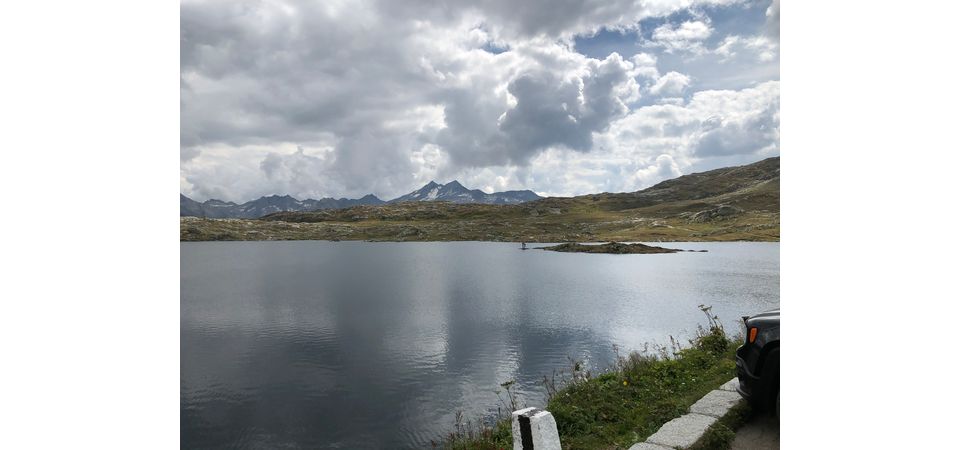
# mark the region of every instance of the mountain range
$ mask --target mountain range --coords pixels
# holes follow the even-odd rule
[[[477,189],[469,190],[455,180],[444,185],[438,184],[432,181],[420,189],[411,193],[387,202],[392,203],[404,201],[451,201],[455,203],[514,204],[544,198],[529,190],[497,192],[492,194],[487,194]]]
[[[257,218],[269,214],[284,211],[309,211],[340,208],[359,205],[373,206],[404,201],[449,201],[458,203],[513,204],[544,198],[529,190],[499,192],[487,194],[477,189],[469,190],[455,180],[446,184],[439,184],[432,181],[418,190],[389,201],[384,201],[371,194],[358,199],[335,199],[331,198],[298,200],[288,195],[264,197],[241,204],[213,199],[202,202],[197,202],[181,194],[180,199],[180,217],[231,218]]]

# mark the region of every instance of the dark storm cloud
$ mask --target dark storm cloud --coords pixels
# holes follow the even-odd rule
[[[677,9],[679,5],[642,3],[631,0],[615,0],[600,2],[589,0],[499,0],[475,1],[410,0],[404,1],[384,0],[379,3],[379,8],[395,18],[449,22],[457,21],[465,14],[481,12],[488,22],[507,38],[511,39],[543,35],[552,38],[596,31],[603,27],[618,28],[629,28],[645,17],[667,14]]]
[[[627,108],[617,95],[616,88],[631,79],[621,58],[617,54],[613,54],[601,64],[590,64],[591,72],[586,76],[570,80],[561,80],[551,72],[541,71],[522,75],[508,85],[508,90],[517,100],[517,105],[505,114],[499,128],[509,137],[512,153],[525,159],[537,151],[555,145],[560,145],[573,150],[585,152],[590,150],[593,142],[592,133],[604,131],[613,119],[620,117],[627,112]]]
[[[257,50],[264,45],[250,34],[252,23],[244,23],[244,20],[256,14],[256,4],[252,2],[210,2],[208,3],[182,3],[180,21],[180,56],[181,72],[192,70],[200,71],[215,79],[226,77],[238,70],[246,71],[253,67]]]
[[[471,91],[460,89],[445,94],[444,120],[446,127],[438,131],[437,136],[434,142],[449,153],[455,164],[479,167],[490,165],[505,165],[513,159],[507,149],[506,137],[497,128],[497,119],[506,108],[506,103],[501,99],[473,95]]]
[[[216,82],[220,89],[192,102],[181,119],[202,128],[197,138],[203,142],[226,142],[233,145],[277,139],[308,140],[318,131],[352,134],[364,129],[366,121],[376,122],[378,113],[398,104],[408,104],[413,100],[406,93],[417,92],[423,76],[411,72],[409,46],[403,45],[407,32],[389,21],[371,20],[377,34],[331,16],[311,3],[297,3],[295,13],[285,14],[281,8],[249,5],[184,4],[181,8],[181,75],[203,77],[205,82]]]
[[[181,113],[181,160],[196,157],[196,145],[222,143],[233,146],[266,145],[276,142],[316,143],[331,135],[337,138],[333,168],[345,175],[344,181],[368,189],[374,181],[409,172],[409,161],[396,146],[403,145],[409,130],[386,130],[383,124],[411,106],[424,103],[432,87],[417,63],[419,49],[408,42],[410,31],[401,23],[350,8],[332,13],[318,3],[290,3],[291,12],[273,3],[226,3],[181,4],[181,79],[181,99],[184,104]]]
[[[517,103],[503,113],[503,105],[498,103],[479,103],[477,99],[462,92],[452,98],[445,110],[446,128],[440,132],[437,142],[450,153],[456,162],[478,166],[513,164],[523,166],[545,149],[556,146],[582,152],[590,151],[593,144],[593,134],[606,130],[612,121],[626,114],[628,110],[625,101],[636,97],[638,88],[630,73],[633,66],[614,53],[604,61],[588,60],[585,66],[585,73],[578,75],[542,69],[530,71],[517,76],[508,83],[507,90]]]
[[[509,84],[508,90],[517,100],[517,105],[506,113],[498,128],[510,138],[512,154],[517,155],[520,160],[528,158],[535,151],[554,145],[561,144],[569,148],[582,151],[588,149],[591,142],[588,129],[580,125],[577,118],[582,115],[580,104],[580,80],[559,80],[552,72],[538,71],[522,75]]]

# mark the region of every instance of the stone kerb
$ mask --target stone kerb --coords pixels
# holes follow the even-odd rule
[[[685,449],[689,448],[700,439],[710,426],[726,414],[735,405],[741,400],[741,396],[735,391],[739,381],[735,378],[710,392],[690,407],[690,413],[674,419],[666,423],[643,443],[634,444],[629,450],[644,450]]]

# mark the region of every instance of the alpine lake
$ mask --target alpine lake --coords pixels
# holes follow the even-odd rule
[[[699,305],[709,306],[730,335],[740,329],[740,317],[780,307],[780,243],[646,243],[694,252],[619,255],[547,252],[533,248],[550,244],[531,244],[522,252],[518,243],[462,242],[379,242],[278,241],[180,243],[180,448],[351,448],[430,448],[430,441],[453,429],[456,412],[475,422],[504,412],[502,383],[513,380],[520,405],[544,407],[545,390],[538,384],[542,377],[581,359],[600,372],[614,360],[614,344],[623,354],[644,348],[645,343],[667,345],[671,337],[685,343],[708,320]]]

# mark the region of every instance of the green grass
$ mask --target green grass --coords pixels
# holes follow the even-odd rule
[[[446,435],[431,441],[432,446],[444,449],[496,450],[513,448],[511,417],[501,417],[494,424],[481,418],[476,421],[464,420],[459,411],[455,418],[455,431],[449,431]]]
[[[701,438],[691,448],[691,450],[726,450],[730,448],[735,438],[735,431],[749,419],[752,413],[752,409],[746,400],[742,400],[730,409],[726,415],[710,426]]]
[[[545,409],[554,415],[563,449],[625,449],[638,442],[642,442],[667,422],[688,412],[690,405],[735,376],[735,349],[740,339],[728,337],[708,308],[703,308],[710,322],[709,328],[700,328],[696,336],[685,345],[672,338],[669,346],[646,347],[642,352],[635,351],[624,357],[619,355],[619,349],[615,346],[616,361],[601,373],[592,373],[582,361],[571,361],[571,367],[542,377],[541,384],[545,389],[549,400]],[[508,416],[495,423],[466,427],[458,425],[457,430],[435,444],[441,448],[458,449],[488,449],[511,448],[510,420]],[[735,429],[750,415],[749,407],[742,402],[730,414],[711,428],[698,445],[702,449],[728,449]]]

